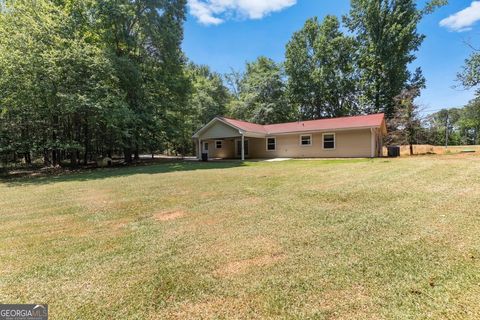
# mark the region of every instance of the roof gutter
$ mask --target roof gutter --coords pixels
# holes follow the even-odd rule
[[[268,131],[267,136],[276,135],[281,135],[298,134],[307,133],[326,132],[347,131],[353,130],[374,129],[382,127],[380,126],[364,126],[360,127],[354,127],[335,129],[331,129],[311,130],[296,131],[282,132],[275,132],[277,133],[269,132]]]

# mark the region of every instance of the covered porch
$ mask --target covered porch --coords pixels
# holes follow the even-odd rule
[[[206,140],[198,139],[197,142],[197,158],[201,159],[202,152],[203,153],[207,154],[209,159],[242,159],[240,160],[251,159],[257,157],[255,150],[255,146],[262,143],[263,139],[252,137],[243,136],[225,138],[205,139]]]
[[[198,160],[202,159],[202,154],[207,154],[208,158],[237,159],[245,160],[256,156],[253,151],[257,145],[265,140],[265,134],[258,132],[252,132],[243,130],[223,121],[218,118],[217,117],[195,134],[193,138],[196,144],[197,154]]]

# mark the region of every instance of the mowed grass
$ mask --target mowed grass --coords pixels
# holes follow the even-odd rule
[[[51,319],[225,319],[229,318],[340,319],[479,319],[480,312],[480,157],[435,156],[397,159],[265,162],[177,163],[118,169],[107,169],[55,177],[0,181],[0,303],[48,303]]]

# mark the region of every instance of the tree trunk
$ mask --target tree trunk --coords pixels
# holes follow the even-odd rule
[[[70,153],[70,158],[71,166],[73,167],[77,167],[78,163],[77,154],[78,156],[77,150],[75,150]]]
[[[410,143],[409,147],[410,151],[410,156],[414,155],[413,154],[413,144]]]
[[[84,127],[84,165],[87,165],[88,163],[89,144],[89,142],[88,136],[89,132],[88,123],[86,120]]]
[[[59,163],[60,159],[59,160],[59,155],[57,147],[57,132],[59,125],[59,120],[57,115],[53,116],[53,126],[52,139],[54,146],[52,152],[52,158],[53,166],[55,166]]]
[[[56,151],[58,150],[54,149],[51,151],[52,155],[52,163],[54,167],[57,165],[57,153]]]
[[[24,156],[25,158],[25,162],[27,166],[30,166],[31,164],[31,155],[29,150],[28,152],[26,152]]]
[[[48,166],[52,163],[50,163],[49,154],[49,150],[45,148],[44,151],[44,166]]]
[[[136,145],[135,150],[134,157],[135,161],[139,161],[140,160],[139,153],[139,149],[138,145]]]
[[[124,161],[128,164],[132,163],[132,153],[130,148],[124,148]]]

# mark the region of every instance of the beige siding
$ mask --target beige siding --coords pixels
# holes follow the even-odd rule
[[[216,121],[213,125],[200,134],[200,139],[205,140],[213,139],[218,138],[223,138],[236,137],[240,135],[238,130],[235,129],[219,121]]]
[[[372,142],[370,129],[346,131],[338,131],[334,132],[336,137],[336,148],[333,150],[323,150],[323,144],[322,133],[312,133],[312,146],[300,146],[300,134],[271,136],[276,138],[276,151],[266,151],[266,139],[250,139],[250,145],[251,153],[250,157],[255,158],[273,158],[277,157],[300,158],[307,158],[350,157],[371,157],[371,144]]]
[[[374,144],[373,149],[373,155],[377,156],[381,155],[382,145],[382,135],[380,130],[374,130],[373,137],[370,129],[326,132],[324,133],[334,133],[336,146],[334,150],[327,150],[323,149],[323,133],[312,133],[312,146],[300,146],[300,134],[272,135],[276,140],[276,151],[266,151],[266,138],[255,138],[249,137],[244,139],[249,141],[249,153],[245,158],[275,158],[279,157],[290,158],[323,158],[346,157],[372,157],[372,143]],[[200,134],[200,141],[209,143],[209,149],[208,153],[210,158],[237,158],[235,150],[235,141],[240,139],[240,135],[237,129],[231,127],[219,121],[218,121]],[[216,149],[216,139],[223,140],[222,148]]]
[[[222,148],[217,149],[216,146],[216,140],[209,140],[203,141],[209,143],[209,149],[208,153],[210,158],[226,158],[226,159],[235,157],[235,150],[234,139],[224,139],[226,140],[222,140]]]

